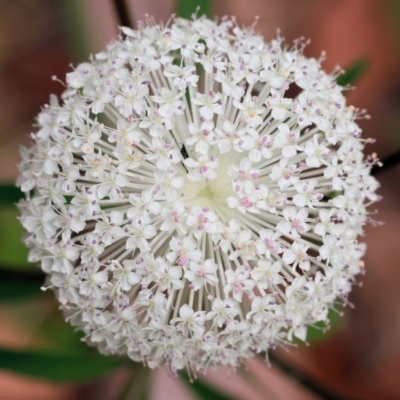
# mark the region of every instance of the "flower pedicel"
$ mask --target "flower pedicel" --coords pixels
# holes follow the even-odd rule
[[[357,274],[363,271],[362,257],[366,247],[356,240],[369,218],[365,207],[379,199],[375,192],[379,184],[369,173],[376,159],[363,156],[364,139],[355,120],[366,114],[346,105],[342,87],[335,83],[336,76],[321,71],[320,61],[303,56],[304,42],[298,41],[288,49],[280,37],[268,43],[251,28],[242,30],[233,19],[224,18],[219,22],[201,18],[192,20],[174,19],[165,27],[150,23],[136,30],[121,28],[124,36],[67,75],[67,86],[60,105],[53,95],[40,114],[32,148],[23,148],[18,185],[26,194],[26,200],[20,202],[21,221],[26,230],[31,261],[39,261],[48,278],[46,287],[53,288],[69,322],[85,332],[85,340],[105,354],[123,354],[152,368],[165,363],[172,369],[198,371],[214,365],[237,366],[240,360],[292,340],[293,335],[305,341],[307,326],[326,319],[335,301],[345,302]]]

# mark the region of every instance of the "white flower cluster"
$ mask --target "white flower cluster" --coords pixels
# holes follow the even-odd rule
[[[124,36],[67,75],[67,87],[60,105],[54,96],[39,114],[33,147],[23,149],[18,184],[27,196],[19,205],[32,261],[39,261],[48,278],[47,287],[54,288],[68,321],[86,333],[85,339],[105,354],[124,354],[153,368],[167,363],[173,371],[185,368],[194,372],[215,365],[237,366],[241,359],[269,349],[296,336],[304,341],[308,325],[327,320],[327,312],[337,298],[345,301],[357,274],[363,271],[364,246],[356,240],[368,218],[365,206],[377,200],[377,181],[369,174],[375,158],[364,158],[360,128],[355,121],[364,114],[345,104],[342,88],[335,83],[336,76],[321,71],[320,60],[305,58],[301,41],[286,49],[281,38],[266,43],[252,28],[242,29],[228,17],[217,22],[202,18],[192,20],[174,19],[166,26],[146,24],[136,30],[121,28]]]

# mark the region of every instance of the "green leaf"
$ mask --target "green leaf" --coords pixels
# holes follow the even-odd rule
[[[135,365],[126,359],[101,355],[96,348],[89,346],[80,339],[85,335],[82,331],[75,331],[72,326],[64,321],[61,311],[53,308],[47,316],[35,330],[32,336],[33,341],[39,344],[40,348],[25,350],[8,350],[0,349],[0,368],[7,369],[18,373],[60,382],[73,382],[89,380],[100,376],[128,363]],[[46,302],[47,306],[53,307],[51,302]],[[38,302],[30,302],[27,307]],[[54,301],[54,307],[56,307],[56,301]],[[35,310],[30,307],[32,313]]]
[[[6,267],[22,269],[29,269],[36,266],[27,262],[28,250],[21,240],[24,233],[24,230],[17,218],[20,214],[15,204],[21,199],[24,198],[24,193],[20,191],[20,189],[11,184],[0,184],[0,226],[4,228],[0,230],[0,264],[3,268]]]
[[[85,3],[79,0],[63,0],[58,2],[62,17],[62,21],[66,35],[67,44],[70,50],[70,53],[74,60],[74,62],[82,62],[87,60],[89,55],[93,50],[93,44],[90,39],[90,30],[88,23],[90,16],[89,14],[85,19]]]
[[[0,349],[0,369],[5,369],[17,373],[58,382],[77,382],[90,380],[99,377],[112,371],[124,365],[127,361],[123,359],[98,355],[96,357],[84,355],[63,354],[31,350],[18,350]]]
[[[78,331],[72,326],[64,320],[62,312],[57,310],[47,317],[34,334],[34,339],[45,345],[47,349],[58,353],[62,353],[80,355],[85,355],[91,357],[95,357],[99,355],[98,350],[81,341],[81,339],[84,335],[83,331]]]
[[[346,68],[344,73],[338,77],[336,81],[338,85],[343,86],[344,86],[355,83],[366,71],[369,65],[369,64],[368,60],[364,59],[359,59],[347,68]]]
[[[37,273],[19,272],[8,270],[0,269],[0,301],[9,301],[24,300],[44,293],[40,289],[44,282],[44,275],[39,272]]]
[[[0,206],[7,205],[11,205],[17,203],[20,199],[24,198],[24,193],[18,188],[13,184],[0,184]]]
[[[203,381],[198,380],[190,381],[188,376],[184,373],[181,373],[180,375],[190,389],[196,394],[199,399],[206,400],[235,400],[235,399],[219,392],[219,391],[212,387],[211,387]]]
[[[21,224],[17,219],[20,214],[18,209],[14,206],[0,206],[0,226],[3,227],[0,231],[0,264],[3,268],[22,269],[28,269],[37,268],[36,265],[27,261],[28,255],[28,250],[22,242],[22,237],[25,231]]]
[[[211,6],[212,0],[177,0],[176,5],[176,10],[177,16],[188,19],[191,19],[192,14],[197,12],[197,7],[199,7],[199,11],[197,13],[198,16],[207,15],[205,16],[211,17]]]
[[[145,400],[149,399],[149,387],[150,389],[149,380],[151,370],[139,363],[131,363],[132,374],[128,381],[126,385],[120,394],[117,400]]]
[[[318,342],[326,339],[336,332],[340,328],[342,324],[343,320],[338,312],[330,309],[328,315],[330,329],[325,332],[326,326],[323,322],[319,322],[312,326],[308,326],[307,337],[307,343],[313,343]]]

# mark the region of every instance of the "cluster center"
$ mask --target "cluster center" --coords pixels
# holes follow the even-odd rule
[[[186,205],[191,206],[198,204],[204,207],[207,207],[211,209],[215,212],[222,207],[226,208],[228,197],[232,196],[233,192],[231,186],[231,177],[225,172],[218,171],[217,177],[213,180],[207,181],[194,182],[186,178],[183,190],[183,197],[182,199]]]

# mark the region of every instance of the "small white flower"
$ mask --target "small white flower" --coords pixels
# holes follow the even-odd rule
[[[298,207],[303,207],[307,205],[311,209],[315,207],[313,207],[313,203],[317,203],[318,201],[323,199],[323,195],[315,190],[313,189],[317,186],[318,182],[317,180],[310,180],[304,183],[298,183],[295,185],[295,189],[299,193],[293,196],[293,200],[294,204]]]
[[[103,221],[99,221],[96,225],[94,232],[98,234],[101,238],[102,242],[107,245],[110,245],[115,239],[124,235],[123,231],[120,225],[122,225],[123,221],[124,214],[118,211],[112,211],[109,217],[103,215]]]
[[[57,228],[54,224],[53,220],[56,218],[56,214],[51,207],[46,206],[42,208],[34,207],[30,207],[30,209],[21,216],[21,222],[24,227],[28,232],[33,233],[37,236],[38,240],[43,241],[50,237],[54,235],[57,230]]]
[[[260,260],[255,268],[251,272],[251,276],[256,282],[259,287],[266,289],[272,284],[276,285],[284,282],[280,274],[282,270],[282,266],[280,261],[276,261],[273,265],[269,260]]]
[[[145,224],[150,224],[152,220],[150,215],[156,215],[160,213],[162,207],[160,203],[156,201],[157,197],[151,190],[144,190],[140,193],[134,193],[129,196],[129,202],[134,206],[128,209],[126,213],[128,218],[135,220],[140,221]]]
[[[172,117],[173,114],[182,115],[184,112],[184,104],[181,99],[184,94],[183,92],[176,94],[172,91],[168,89],[163,87],[159,96],[152,96],[152,100],[157,103],[162,105],[157,109],[161,116],[168,117]]]
[[[237,101],[239,100],[234,100],[233,104],[240,110],[242,110],[242,115],[245,121],[249,127],[254,128],[258,127],[263,121],[262,117],[260,116],[264,111],[264,107],[257,105],[256,98],[246,97],[242,102]]]
[[[80,212],[78,207],[71,205],[67,207],[64,205],[59,205],[59,216],[54,223],[56,228],[60,228],[62,232],[62,238],[65,242],[70,239],[73,232],[77,233],[83,230],[86,224],[83,212]],[[22,224],[24,219],[21,219]],[[25,227],[28,231],[30,230],[26,227]]]
[[[221,94],[211,91],[207,94],[196,93],[196,98],[192,99],[192,103],[200,106],[199,111],[200,115],[207,120],[211,120],[215,114],[223,114],[223,109],[221,105]]]
[[[158,110],[150,107],[147,110],[147,118],[145,118],[139,123],[139,127],[143,129],[147,129],[151,137],[163,139],[167,131],[173,128],[173,123],[171,118],[162,116]]]
[[[234,299],[241,302],[243,294],[251,291],[255,285],[255,281],[249,278],[249,271],[243,267],[240,267],[235,270],[235,273],[231,270],[224,271],[227,279],[227,284],[224,289],[227,294],[231,292]]]
[[[199,311],[195,312],[189,305],[185,304],[180,308],[179,312],[180,318],[174,318],[170,323],[178,323],[177,327],[181,329],[188,330],[196,334],[202,333],[204,331],[205,313],[204,311]]]
[[[314,231],[317,235],[321,236],[325,236],[326,232],[330,232],[333,228],[334,230],[333,221],[335,213],[335,209],[322,209],[320,210],[319,211],[319,216],[317,220],[319,222],[314,226]]]
[[[256,242],[256,246],[257,250],[260,255],[265,255],[267,259],[271,259],[272,255],[276,255],[281,253],[285,247],[278,239],[282,234],[278,231],[275,232],[271,230],[261,229],[259,234],[259,238]]]
[[[272,180],[277,181],[280,189],[285,190],[298,182],[298,178],[296,174],[296,164],[289,164],[289,159],[285,158],[282,158],[279,163],[279,165],[273,167],[270,175]]]
[[[309,230],[309,225],[304,221],[307,219],[308,213],[304,208],[298,209],[294,207],[289,207],[283,209],[282,213],[285,220],[278,222],[277,229],[285,235],[290,234],[294,235],[292,237],[297,237],[305,233]]]
[[[97,189],[98,197],[101,199],[107,196],[112,200],[117,200],[124,197],[121,188],[125,187],[128,183],[127,178],[122,174],[117,173],[115,169],[111,168],[109,173],[105,173],[103,179],[103,183],[100,184]]]
[[[294,269],[298,266],[303,270],[309,271],[310,267],[310,258],[307,253],[309,246],[304,244],[301,244],[296,241],[292,243],[292,247],[285,250],[282,257],[283,261],[289,264],[293,264],[292,267]]]
[[[101,295],[100,287],[107,282],[108,278],[108,274],[106,270],[99,270],[100,264],[93,261],[82,274],[81,278],[83,283],[80,286],[79,293],[88,296],[93,296],[97,297]],[[88,252],[96,253],[100,249],[95,247],[95,240],[93,240],[93,237],[89,237],[87,242],[91,241],[90,245],[93,246],[88,249]],[[89,259],[93,259],[90,256]],[[84,261],[85,263],[88,261]]]
[[[63,242],[49,247],[49,251],[53,254],[53,263],[51,269],[53,271],[62,272],[60,273],[68,274],[74,271],[72,262],[77,260],[79,256],[79,249],[71,245],[71,243],[65,243]]]
[[[146,102],[144,98],[148,95],[149,91],[148,87],[145,85],[138,85],[128,84],[130,85],[125,85],[120,89],[121,95],[117,95],[115,98],[114,103],[116,107],[119,107],[119,112],[123,117],[127,118],[134,114],[141,114],[146,107]]]
[[[212,306],[212,310],[207,315],[207,319],[213,321],[213,324],[215,324],[219,327],[221,327],[232,319],[239,314],[238,306],[235,300],[228,298],[222,301],[220,298],[216,298],[213,302]]]
[[[293,157],[297,154],[297,150],[301,150],[301,147],[297,146],[297,143],[299,139],[300,135],[299,131],[295,130],[292,132],[287,124],[280,124],[278,127],[279,133],[276,134],[274,144],[276,148],[282,148],[282,156],[288,159]]]
[[[246,319],[253,319],[257,324],[261,326],[266,321],[272,320],[276,318],[275,309],[275,300],[272,295],[267,295],[263,297],[255,297],[252,303],[251,310],[246,316]]]
[[[171,288],[178,289],[183,289],[183,283],[181,279],[182,275],[182,270],[180,267],[172,266],[168,266],[168,264],[158,264],[158,269],[155,273],[157,277],[157,286],[163,291],[168,290],[168,292]]]
[[[307,141],[303,151],[307,154],[306,162],[307,166],[312,167],[318,168],[323,164],[325,164],[325,160],[329,153],[329,149],[323,144],[322,140],[320,144],[320,135],[314,135],[313,140]]]
[[[304,57],[302,42],[288,47],[280,37],[268,43],[252,29],[240,28],[233,19],[223,18],[218,22],[203,17],[189,21],[173,17],[168,25],[142,24],[138,31],[121,27],[121,37],[67,75],[67,88],[60,101],[54,95],[38,115],[33,146],[21,149],[20,175],[16,183],[27,196],[19,205],[31,262],[39,262],[67,317],[102,353],[125,355],[152,368],[166,363],[172,371],[188,368],[194,372],[221,365],[237,368],[242,360],[296,338],[306,339],[307,326],[326,320],[332,302],[345,301],[362,268],[360,262],[366,247],[357,240],[369,218],[366,206],[377,200],[378,182],[370,175],[371,161],[363,156],[364,141],[356,121],[363,115],[347,104],[341,87],[335,83],[335,77],[322,71],[319,60]],[[293,100],[288,88],[298,87],[301,91]]]
[[[221,153],[225,153],[231,151],[232,147],[238,152],[242,152],[244,150],[252,150],[254,145],[254,140],[251,136],[246,133],[249,131],[244,128],[240,129],[236,129],[234,124],[229,121],[225,121],[222,126],[223,130],[217,129],[215,130],[221,138],[218,142],[218,147]]]
[[[215,224],[217,217],[215,213],[206,207],[195,205],[190,211],[186,221],[187,225],[192,228],[193,234],[198,240],[202,237],[203,233],[208,233],[212,234],[217,232],[217,228]]]
[[[76,205],[79,211],[83,211],[87,216],[94,216],[101,213],[100,212],[99,199],[97,193],[96,187],[90,187],[87,190],[85,187],[81,187],[80,192],[77,192],[73,199],[71,201],[72,204]]]
[[[130,225],[126,225],[125,230],[125,235],[123,236],[129,237],[126,242],[126,247],[129,251],[130,249],[134,250],[138,249],[143,252],[150,251],[151,249],[148,239],[152,238],[157,234],[156,230],[153,225],[142,223],[139,219]]]
[[[189,158],[185,159],[184,164],[190,169],[188,175],[187,175],[190,180],[194,182],[199,182],[203,180],[207,182],[216,178],[217,176],[215,170],[218,166],[218,159],[214,156],[210,156],[206,153],[198,157],[198,161],[194,160],[195,159]]]
[[[218,267],[216,263],[211,260],[207,260],[202,263],[191,262],[189,266],[189,270],[186,271],[185,276],[192,284],[194,290],[197,290],[204,286],[207,283],[212,286],[215,286],[219,281],[216,274]]]
[[[197,81],[199,80],[199,76],[195,72],[195,67],[190,66],[184,67],[180,67],[176,65],[170,64],[164,71],[164,75],[168,78],[173,78],[173,85],[177,90],[182,91],[188,86],[197,87]]]
[[[116,281],[115,285],[120,286],[123,291],[129,291],[133,286],[141,281],[141,276],[137,272],[137,265],[135,261],[131,260],[124,260],[122,265],[118,262],[113,262],[114,269],[113,270],[113,276]]]
[[[291,114],[291,107],[293,100],[289,98],[284,98],[281,93],[276,90],[272,89],[271,94],[267,99],[265,103],[271,110],[271,114],[276,120],[280,121],[284,121],[287,116]],[[286,77],[281,77],[282,81],[284,81]]]
[[[178,150],[174,149],[172,144],[161,140],[157,138],[152,138],[152,153],[146,156],[147,160],[156,160],[156,167],[160,170],[165,171],[174,164],[175,164],[181,161],[181,158]]]
[[[233,98],[238,99],[242,97],[244,91],[242,86],[237,85],[241,80],[240,76],[234,76],[233,74],[229,75],[219,70],[218,70],[215,76],[215,81],[222,83],[222,90],[224,94]]]

